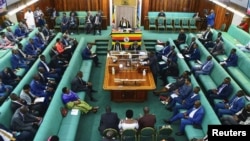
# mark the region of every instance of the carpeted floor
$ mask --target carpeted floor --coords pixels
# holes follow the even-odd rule
[[[156,126],[158,130],[160,126],[164,125],[163,119],[167,119],[173,114],[166,110],[164,106],[159,102],[158,97],[154,96],[151,91],[148,94],[148,100],[144,102],[140,103],[130,102],[119,103],[110,101],[110,96],[108,91],[104,91],[102,87],[103,87],[104,75],[104,69],[106,60],[106,56],[102,55],[99,55],[99,60],[100,58],[102,64],[97,68],[93,66],[90,80],[93,84],[95,90],[99,90],[97,93],[93,93],[94,97],[99,100],[96,102],[90,102],[87,96],[85,99],[87,102],[94,106],[99,106],[100,108],[98,112],[94,114],[95,113],[90,113],[82,116],[78,127],[78,131],[76,139],[78,141],[101,141],[101,136],[99,135],[98,128],[101,115],[105,110],[106,105],[110,105],[113,111],[118,113],[119,118],[125,118],[125,111],[128,109],[132,109],[134,112],[134,118],[138,118],[139,114],[143,114],[142,107],[146,106],[150,107],[152,113],[156,115],[157,119]],[[176,38],[177,34],[176,33],[152,31],[143,31],[143,39],[157,39],[161,40],[165,42],[169,38]],[[103,30],[101,35],[95,35],[97,36],[82,34],[77,34],[71,35],[78,39],[83,36],[84,36],[87,42],[93,42],[97,39],[109,39],[111,31],[109,27],[108,30]],[[184,136],[175,136],[175,134],[178,130],[179,122],[175,122],[177,123],[172,124],[173,131],[172,136],[178,141],[187,141],[187,138]],[[158,81],[158,90],[161,86],[161,81]]]

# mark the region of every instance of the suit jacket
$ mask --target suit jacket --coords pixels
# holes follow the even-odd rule
[[[85,22],[88,24],[92,24],[93,18],[93,16],[91,15],[87,15],[85,19]]]
[[[99,128],[100,133],[103,133],[104,130],[108,128],[112,128],[118,131],[119,132],[118,124],[119,124],[120,119],[118,117],[117,113],[111,112],[107,112],[103,114],[102,113],[99,126],[98,130]]]
[[[139,45],[137,45],[137,47],[132,44],[131,44],[128,49],[129,50],[136,51],[141,50],[141,46]]]
[[[37,53],[37,49],[34,44],[29,43],[25,46],[24,51],[25,53],[29,55],[35,55],[36,56],[38,52]]]
[[[215,43],[215,44],[211,52],[213,52],[211,53],[217,52],[221,54],[224,53],[224,48],[223,43],[221,40],[219,43]]]
[[[209,61],[207,61],[203,63],[201,67],[201,71],[205,72],[206,74],[210,74],[211,71],[214,65],[213,61],[211,60]]]
[[[87,82],[82,79],[83,78],[75,77],[71,82],[71,87],[72,91],[77,93],[78,92],[86,90],[87,86]]]
[[[122,21],[119,22],[119,27],[122,28],[130,28],[130,25],[128,21],[125,21],[126,25],[124,26]]]
[[[212,28],[214,25],[215,15],[216,14],[212,13],[211,14],[207,16],[207,25],[210,25]]]
[[[192,85],[187,85],[186,84],[182,85],[182,86],[178,88],[179,96],[179,98],[184,99],[189,96],[192,91]]]
[[[40,60],[40,62],[38,64],[38,68],[41,67],[45,70],[46,73],[50,72],[51,70],[51,69],[48,64],[49,63],[43,62]],[[47,69],[48,66],[49,70],[49,71]],[[45,66],[46,64],[47,66],[47,67]]]
[[[210,30],[208,33],[206,32],[202,35],[204,40],[207,41],[212,41],[212,38],[213,34]],[[209,35],[206,35],[207,34]]]
[[[34,116],[31,114],[27,113],[22,116],[21,111],[20,113],[20,108],[16,110],[16,111],[13,115],[11,121],[11,129],[15,131],[29,131],[33,133],[35,132],[34,128],[33,127],[33,123],[31,123],[37,121],[35,116]]]
[[[233,90],[233,88],[231,84],[230,83],[224,87],[219,94],[219,97],[226,99],[229,97]],[[218,90],[222,87],[224,83],[223,83],[217,87],[217,91]]]
[[[67,39],[63,38],[61,41],[62,44],[66,47],[70,45],[71,45],[69,41]]]
[[[192,53],[190,55],[190,60],[200,60],[200,53],[199,49],[195,48],[197,49],[194,49]]]
[[[114,46],[113,44],[111,50],[116,51],[117,51],[116,45],[117,46],[119,47],[119,51],[125,50],[124,46],[120,43],[118,44],[115,43]]]
[[[186,41],[186,34],[184,33],[180,33],[178,36],[178,41],[182,42],[180,43],[185,43]]]
[[[25,64],[25,61],[23,60],[22,59],[19,55],[15,54],[17,55],[13,55],[13,53],[10,59],[12,68],[12,69],[16,69],[20,67]]]
[[[194,124],[201,124],[202,121],[205,114],[205,111],[203,106],[201,105],[197,111],[195,113],[192,119],[191,117],[190,119],[193,123]],[[192,108],[187,111],[187,115],[188,115],[195,109]]]
[[[92,20],[92,24],[99,25],[101,25],[102,21],[102,17],[100,16],[95,15]],[[96,22],[96,18],[98,18],[98,22],[97,20],[98,24],[94,23]]]
[[[169,46],[163,46],[165,47],[158,52],[160,56],[161,55],[167,55],[170,51],[171,47]]]
[[[37,96],[40,97],[45,97],[46,95],[46,86],[39,82],[40,81],[32,80],[30,84],[30,89],[31,93],[32,93]]]
[[[83,60],[90,59],[91,59],[92,52],[91,51],[88,47],[87,47],[83,49],[82,54],[82,58]]]
[[[21,37],[26,36],[26,33],[22,31],[20,27],[17,27],[15,30],[14,35],[18,37]]]
[[[237,66],[238,58],[237,54],[230,54],[226,61],[228,67],[229,66]]]
[[[192,108],[192,107],[194,104],[196,100],[200,100],[200,95],[199,94],[195,94],[195,96],[193,92],[192,94],[188,96],[185,100],[185,104],[184,102],[183,106],[184,104],[187,109]]]
[[[231,98],[228,104],[230,105],[228,106],[232,106],[228,109],[231,109],[229,110],[235,113],[239,112],[243,107],[244,109],[245,103],[245,101],[244,96],[239,97],[235,96]],[[240,98],[237,100],[235,99]]]
[[[12,42],[16,42],[17,40],[15,35],[11,32],[7,31],[5,34],[8,40],[10,40]]]
[[[143,117],[139,118],[138,122],[139,124],[139,130],[145,128],[146,127],[150,127],[154,128],[155,122],[156,124],[156,119],[155,115],[149,114],[144,115]]]

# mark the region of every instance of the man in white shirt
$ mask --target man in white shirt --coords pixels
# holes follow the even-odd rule
[[[29,10],[25,13],[24,18],[26,21],[26,23],[29,29],[34,29],[36,27],[35,22],[34,15],[32,11],[30,10],[32,9],[27,9]]]

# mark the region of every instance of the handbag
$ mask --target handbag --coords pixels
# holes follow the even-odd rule
[[[68,109],[64,107],[61,107],[60,110],[62,116],[65,117],[67,115],[68,111]]]

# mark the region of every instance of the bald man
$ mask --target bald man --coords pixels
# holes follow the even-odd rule
[[[139,121],[139,130],[143,129],[145,127],[150,127],[154,128],[155,122],[156,124],[156,119],[155,115],[151,114],[150,113],[149,107],[144,107],[143,110],[144,114],[143,116],[139,118],[138,123]]]

